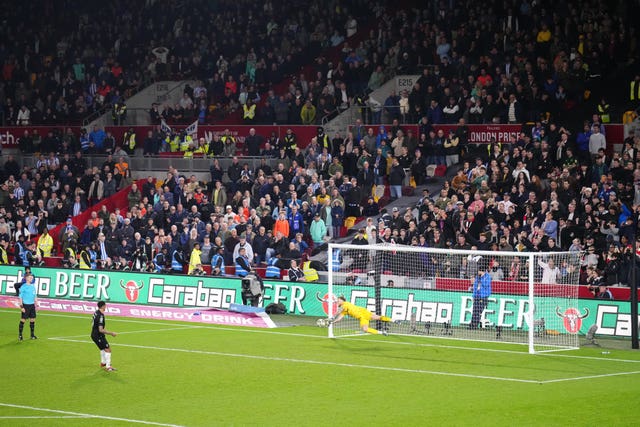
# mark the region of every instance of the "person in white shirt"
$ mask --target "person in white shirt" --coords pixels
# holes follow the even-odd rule
[[[549,258],[546,263],[541,260],[538,260],[538,265],[543,269],[543,273],[541,283],[544,284],[556,284],[559,277],[561,273],[559,268],[555,266],[553,258]]]
[[[589,151],[591,155],[595,157],[600,149],[606,149],[606,137],[600,131],[600,125],[594,125],[594,131],[589,138]]]
[[[30,124],[30,111],[24,104],[20,109],[17,116],[17,124],[21,126],[26,126]]]
[[[527,179],[527,181],[530,181],[530,174],[526,167],[522,161],[518,161],[512,173],[512,178],[517,179],[520,172],[524,173]]]

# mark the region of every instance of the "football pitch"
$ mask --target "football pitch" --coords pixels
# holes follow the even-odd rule
[[[340,424],[355,426],[468,426],[637,425],[637,403],[640,392],[640,352],[630,350],[584,347],[580,350],[529,356],[526,346],[451,340],[434,337],[382,336],[359,336],[335,339],[326,339],[326,329],[312,326],[312,319],[282,315],[275,320],[284,327],[269,330],[107,317],[107,329],[118,332],[118,337],[109,338],[113,352],[113,365],[119,371],[109,373],[100,368],[99,352],[89,337],[91,316],[38,312],[37,330],[38,340],[17,341],[18,310],[1,309],[0,314],[0,363],[2,367],[2,396],[0,400],[0,426],[123,426],[127,425],[190,426],[322,426]]]

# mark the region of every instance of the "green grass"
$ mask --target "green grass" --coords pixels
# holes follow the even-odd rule
[[[406,336],[364,336],[327,340],[325,329],[305,325],[266,330],[221,327],[107,317],[107,328],[121,334],[112,339],[114,373],[107,373],[99,368],[99,352],[89,337],[90,317],[39,312],[36,341],[17,342],[17,310],[0,310],[0,358],[3,394],[0,398],[0,426],[107,426],[134,425],[132,420],[189,426],[321,426],[343,423],[354,426],[501,425],[635,425],[637,421],[636,404],[640,390],[640,353],[616,348],[603,355],[600,347],[534,356],[525,353],[526,347]],[[294,323],[309,324],[308,319],[287,318]],[[79,417],[85,414],[122,419]],[[40,411],[32,408],[56,410],[61,412]]]

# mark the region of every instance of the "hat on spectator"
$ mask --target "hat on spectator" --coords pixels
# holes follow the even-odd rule
[[[393,207],[392,211],[394,212],[398,212],[399,211],[398,207]]]
[[[246,239],[246,233],[244,232],[240,234],[240,238],[242,239]]]
[[[226,208],[226,210],[228,210],[232,209],[232,206],[231,205],[227,205]]]

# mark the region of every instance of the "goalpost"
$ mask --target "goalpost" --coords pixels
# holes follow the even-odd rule
[[[342,295],[349,302],[365,308],[376,314],[390,317],[393,322],[371,321],[371,326],[394,335],[423,336],[478,341],[513,343],[527,345],[530,354],[579,348],[580,318],[586,316],[578,306],[578,288],[581,254],[565,252],[536,253],[520,252],[465,251],[398,245],[358,245],[330,243],[328,250],[328,294],[333,303],[328,304],[328,319],[333,318],[338,310],[337,298]],[[346,316],[338,323],[329,322],[328,335],[330,338],[361,334],[359,321]]]

